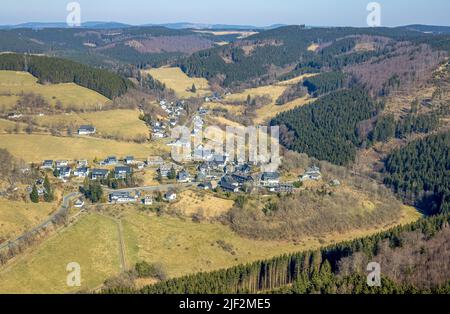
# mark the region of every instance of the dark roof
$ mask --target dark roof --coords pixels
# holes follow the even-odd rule
[[[78,130],[82,130],[93,131],[95,130],[95,127],[91,125],[84,125],[80,126]]]
[[[125,166],[117,166],[119,167],[115,167],[115,173],[119,173],[126,172],[128,174],[130,174],[132,171],[131,167]]]
[[[108,172],[110,172],[106,169],[92,169],[91,173],[94,175],[107,175]]]
[[[266,180],[274,180],[279,179],[280,175],[276,172],[264,172],[261,177],[261,179],[265,181]]]

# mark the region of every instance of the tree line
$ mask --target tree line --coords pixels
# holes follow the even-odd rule
[[[108,98],[112,99],[125,93],[125,92],[134,85],[127,79],[106,70],[94,68],[78,63],[69,60],[51,57],[21,54],[2,54],[0,57],[0,70],[23,71],[28,72],[39,79],[39,83],[67,83],[71,82],[98,92]]]

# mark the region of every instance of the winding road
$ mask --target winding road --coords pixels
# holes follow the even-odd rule
[[[71,199],[82,195],[78,192],[73,192],[64,196],[61,204],[57,211],[52,214],[45,220],[38,225],[27,231],[18,237],[13,240],[7,241],[0,245],[0,250],[10,245],[20,241],[26,237],[27,235],[32,234],[39,231],[47,226],[52,223],[53,220],[59,215],[65,215],[70,208],[69,205]]]

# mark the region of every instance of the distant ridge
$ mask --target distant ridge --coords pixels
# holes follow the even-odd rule
[[[90,21],[81,24],[80,28],[101,29],[111,29],[124,28],[148,26],[160,26],[172,29],[200,29],[223,30],[247,30],[251,29],[258,30],[263,30],[272,29],[286,25],[283,24],[277,24],[261,27],[249,25],[239,25],[217,24],[207,24],[183,22],[175,23],[152,24],[134,25],[116,22]],[[65,22],[30,22],[14,25],[0,25],[0,29],[12,29],[23,28],[34,29],[57,28],[70,28]]]

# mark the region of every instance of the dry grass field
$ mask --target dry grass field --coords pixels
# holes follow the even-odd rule
[[[256,110],[256,117],[253,121],[257,124],[262,124],[274,117],[278,114],[295,108],[296,107],[305,105],[311,102],[313,100],[308,96],[304,96],[306,97],[299,98],[292,101],[283,105],[270,104]]]
[[[33,251],[26,252],[0,270],[0,293],[68,293],[83,289],[91,289],[101,285],[106,278],[116,275],[120,272],[119,245],[118,227],[112,220],[96,214],[91,214],[84,217],[78,222],[47,240]],[[68,273],[65,268],[72,262],[77,262],[81,268],[81,287],[68,287],[66,281]]]
[[[57,101],[60,101],[64,107],[85,108],[92,108],[107,103],[109,99],[94,91],[80,86],[73,83],[69,83],[42,85],[37,83],[37,78],[26,72],[4,71],[0,71],[0,95],[10,94],[13,96],[2,96],[0,99],[0,107],[3,103],[6,107],[14,105],[21,93],[34,93],[42,95],[53,107]],[[10,99],[7,97],[13,97]]]
[[[0,95],[0,111],[2,112],[6,112],[4,111],[9,110],[14,107],[17,102],[20,98],[19,96],[11,95]]]
[[[27,203],[19,201],[12,201],[0,198],[0,239],[11,239],[19,235],[23,232],[33,227],[38,224],[51,214],[57,207],[57,203],[47,203],[41,202],[36,204],[31,202]]]
[[[224,214],[230,210],[234,203],[232,200],[225,199],[217,197],[209,193],[201,191],[186,190],[178,195],[178,201],[170,205],[170,208],[179,212],[187,216],[192,216],[198,214],[206,218],[212,218],[220,216]]]
[[[155,79],[165,84],[169,88],[175,91],[176,95],[181,98],[188,98],[196,96],[199,97],[205,96],[211,93],[209,84],[207,80],[203,78],[189,78],[186,74],[182,72],[180,68],[172,67],[161,67],[144,71],[144,73],[148,73]],[[190,90],[193,84],[195,84],[197,91],[196,93],[192,93]]]
[[[71,125],[77,127],[81,125],[93,125],[96,127],[98,135],[103,136],[112,137],[125,140],[132,140],[140,137],[147,138],[149,137],[149,130],[143,121],[139,119],[140,112],[138,110],[118,109],[117,110],[97,111],[98,112],[64,114],[56,115],[38,116],[34,118],[35,121],[38,125],[48,127],[64,128]]]
[[[411,207],[404,207],[400,219],[384,226],[376,226],[372,228],[341,233],[335,232],[321,238],[306,237],[294,241],[263,241],[244,238],[235,233],[227,226],[217,222],[194,222],[189,218],[166,216],[161,216],[137,210],[131,206],[117,208],[121,211],[126,257],[129,266],[141,260],[161,265],[169,277],[175,277],[202,271],[209,271],[288,253],[317,248],[337,242],[373,234],[399,224],[405,224],[416,220],[420,215]],[[106,279],[119,273],[120,269],[117,225],[112,220],[96,214],[91,214],[83,217],[75,224],[49,239],[32,251],[26,253],[0,270],[0,292],[37,293],[51,292],[58,293],[74,292],[73,288],[69,288],[65,285],[67,272],[65,270],[67,263],[75,261],[81,265],[82,277],[82,289],[91,289],[97,287]]]
[[[7,135],[0,135],[0,147],[6,149],[15,156],[29,162],[41,162],[46,159],[85,159],[92,160],[95,158],[104,158],[110,155],[114,155],[121,157],[131,155],[138,159],[144,159],[151,155],[157,155],[169,152],[168,146],[155,142],[143,144],[139,144],[89,137],[57,137],[49,135],[5,134]]]

